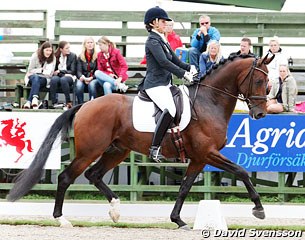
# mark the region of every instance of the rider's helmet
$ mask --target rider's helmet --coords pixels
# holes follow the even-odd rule
[[[150,23],[155,19],[157,18],[159,19],[163,19],[167,21],[171,21],[171,20],[168,16],[168,15],[165,10],[161,9],[161,8],[157,6],[152,8],[151,8],[146,11],[144,18],[144,24],[148,25]]]

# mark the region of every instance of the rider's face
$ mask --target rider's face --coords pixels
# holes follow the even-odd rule
[[[163,33],[165,33],[167,26],[167,21],[163,19],[158,19],[155,24],[155,28],[158,32]]]

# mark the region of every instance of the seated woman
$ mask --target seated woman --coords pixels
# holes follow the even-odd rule
[[[95,46],[95,42],[93,38],[89,37],[84,39],[82,46],[82,51],[77,60],[77,71],[76,75],[78,80],[77,79],[76,86],[76,94],[78,102],[78,104],[80,104],[84,102],[84,92],[85,88],[87,88],[89,93],[89,100],[95,99],[97,95],[96,90],[97,84],[98,84],[94,74],[97,68],[97,52]]]
[[[106,95],[110,93],[114,90],[119,90],[123,92],[126,92],[128,88],[124,83],[128,78],[127,72],[128,68],[127,64],[124,58],[121,54],[119,49],[117,49],[115,44],[108,39],[107,37],[103,36],[98,41],[99,46],[101,51],[98,53],[97,62],[97,66],[98,70],[94,73],[99,84],[103,87],[104,93]]]
[[[212,40],[208,43],[206,52],[204,52],[200,55],[199,64],[199,70],[200,68],[199,77],[200,77],[204,76],[209,69],[213,67],[212,66],[219,63],[219,61],[223,59],[223,57],[221,53],[220,43],[219,42],[215,40]]]
[[[288,66],[288,65],[284,64],[280,64],[279,67],[279,76],[277,81],[273,82],[271,88],[270,92],[267,97],[267,112],[270,113],[293,112],[295,106],[297,93],[298,93],[296,81],[290,73]]]
[[[65,96],[66,105],[67,109],[72,107],[72,103],[70,97],[70,86],[72,86],[75,79],[76,71],[76,63],[77,59],[76,54],[70,52],[70,44],[65,41],[60,41],[57,49],[55,52],[56,61],[56,65],[55,70],[51,79],[50,88],[50,98],[52,102],[53,106],[58,105],[57,94],[58,89],[60,86]]]
[[[39,90],[44,87],[49,87],[50,81],[54,71],[56,62],[56,59],[53,52],[53,48],[50,42],[46,41],[40,46],[37,51],[32,54],[29,65],[28,70],[25,76],[25,86],[31,86],[30,95],[23,107],[23,108],[28,109],[32,108],[37,109],[39,105]]]

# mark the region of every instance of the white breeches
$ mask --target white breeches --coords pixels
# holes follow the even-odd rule
[[[159,86],[151,88],[145,90],[148,95],[159,108],[163,111],[167,108],[169,112],[172,117],[175,117],[176,113],[176,109],[172,95],[170,89],[171,84],[170,84],[166,86]]]

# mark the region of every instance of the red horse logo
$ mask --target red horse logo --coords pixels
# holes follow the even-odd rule
[[[0,137],[4,142],[4,145],[7,146],[7,145],[16,146],[16,150],[20,155],[15,161],[16,164],[23,155],[24,155],[22,152],[25,147],[26,142],[27,144],[27,150],[30,152],[34,151],[33,150],[31,146],[31,140],[23,140],[25,136],[25,131],[23,128],[26,124],[25,122],[21,123],[20,125],[19,120],[17,117],[17,123],[13,128],[14,123],[14,119],[2,120],[1,123],[3,125],[7,125],[2,129]],[[13,129],[15,133],[11,134]],[[1,143],[0,147],[2,147]]]

